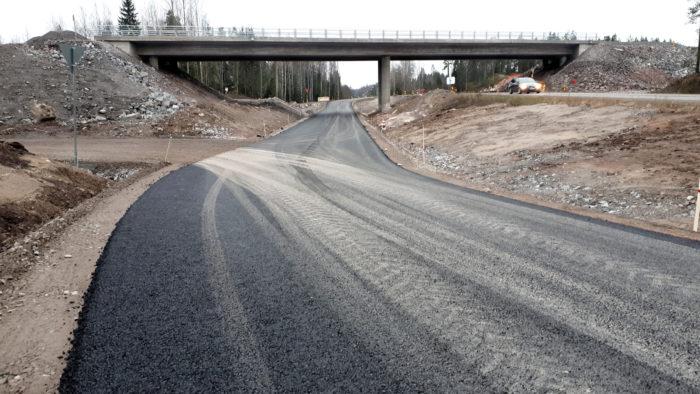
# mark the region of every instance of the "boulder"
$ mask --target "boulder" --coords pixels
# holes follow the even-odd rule
[[[56,112],[54,108],[47,104],[43,103],[34,103],[31,108],[31,112],[35,120],[40,122],[54,120],[56,119]]]

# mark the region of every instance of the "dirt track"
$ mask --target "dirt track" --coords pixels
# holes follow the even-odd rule
[[[164,160],[168,142],[168,138],[115,138],[79,137],[79,158],[84,161],[107,162],[139,162],[156,163]],[[249,144],[249,142],[241,140],[191,139],[180,139],[174,138],[172,142],[168,156],[168,162],[175,163],[189,163]],[[23,143],[32,153],[57,160],[71,160],[73,156],[73,140],[69,137],[22,137],[12,139]]]

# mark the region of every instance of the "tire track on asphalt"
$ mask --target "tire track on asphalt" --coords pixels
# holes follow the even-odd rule
[[[342,274],[330,266],[315,266],[311,269],[300,271],[300,275],[313,277],[314,285],[320,289],[320,296],[328,297],[348,325],[353,326],[358,338],[368,343],[368,347],[384,356],[384,362],[391,366],[393,373],[398,374],[409,364],[413,372],[422,377],[403,376],[405,380],[412,381],[424,390],[440,388],[446,390],[463,388],[488,387],[493,384],[476,371],[475,365],[466,363],[463,358],[449,351],[446,344],[428,334],[429,330],[418,322],[410,323],[413,318],[392,306],[395,302],[386,298],[381,291],[362,278],[348,265],[344,258],[333,251],[324,241],[313,237],[305,226],[299,224],[297,220],[287,214],[288,207],[268,200],[262,205],[261,195],[255,193],[257,204],[247,195],[254,192],[248,184],[234,175],[226,185],[245,208],[246,212],[264,226],[267,232],[279,247],[289,251],[289,242],[298,244],[305,255],[318,256],[315,260],[336,262],[346,272]],[[454,379],[449,385],[446,376],[453,378],[469,370],[474,371],[474,377],[469,379],[469,385]],[[369,309],[380,319],[367,320],[362,315]],[[331,236],[343,236],[340,232],[330,231]],[[442,371],[436,374],[427,372],[438,368]],[[339,283],[346,289],[340,294],[335,294],[340,290]],[[383,343],[381,338],[391,338],[390,343]],[[332,286],[328,282],[328,278],[334,278]],[[431,386],[422,386],[426,382],[431,382]],[[403,329],[398,328],[403,323]]]
[[[399,234],[408,234],[415,230],[403,226],[399,223],[388,219],[393,215],[389,215],[387,211],[383,210],[384,215],[376,215],[376,211],[370,211],[372,216],[385,222],[378,224],[376,222],[366,230],[370,233],[375,233],[394,238],[392,241],[404,244],[403,247],[420,257],[428,261],[444,266],[443,261],[453,261],[461,256],[453,254],[445,255],[438,259],[427,256],[419,251],[426,250],[432,251],[445,249],[444,244],[432,242],[424,243],[432,239],[448,239],[453,238],[455,242],[468,242],[472,250],[482,250],[479,254],[483,260],[488,260],[488,256],[502,256],[501,261],[506,261],[513,260],[513,256],[503,253],[491,248],[486,248],[482,245],[477,244],[475,241],[462,238],[455,238],[452,233],[445,231],[439,234],[433,235],[425,239],[419,238],[419,243],[411,246],[406,245],[410,243],[408,239],[402,238],[396,238],[389,234],[382,234],[383,230],[389,228],[394,229],[394,233]],[[312,199],[305,197],[294,198],[293,197],[283,203],[283,210],[287,211],[298,212],[303,211],[302,218],[296,218],[297,221],[311,220],[314,226],[323,226],[323,223],[333,223],[332,230],[324,227],[324,235],[316,234],[317,238],[325,236],[326,240],[336,238],[340,240],[335,242],[339,250],[343,250],[342,244],[348,242],[352,245],[355,241],[351,239],[352,228],[344,231],[335,230],[342,228],[341,222],[345,222],[351,220],[348,218],[336,219],[341,216],[324,206],[313,206]],[[351,217],[358,217],[357,212],[348,211],[344,206],[363,205],[356,200],[362,200],[361,193],[352,194],[354,199],[345,198],[342,193],[328,192],[332,189],[326,185],[322,186],[318,186],[320,181],[314,174],[312,178],[306,182],[302,181],[305,186],[314,193],[319,194],[327,193],[344,199],[343,203],[334,205],[341,210],[345,210]],[[603,332],[595,330],[591,331],[587,326],[584,320],[578,319],[574,319],[578,322],[576,325],[578,330],[582,328],[590,335],[592,340],[599,341],[601,345],[610,341],[602,338],[611,338],[610,333]],[[520,259],[515,259],[518,264],[513,266],[519,275],[527,277],[533,275],[527,270],[536,271],[541,268]],[[470,270],[469,275],[479,277],[481,283],[495,289],[500,289],[499,293],[505,293],[514,289],[493,284],[493,281],[483,274],[479,274],[478,271]],[[371,258],[372,252],[383,249],[377,242],[369,242],[367,240],[356,245],[358,249],[371,251],[367,254],[366,258]],[[415,288],[423,288],[404,281],[400,286],[394,286],[397,294],[410,292]],[[290,193],[285,190],[278,190],[274,192],[260,190],[262,199],[271,199],[273,195],[286,195]],[[256,177],[249,187],[254,188],[260,188],[261,184],[270,184],[270,179],[265,180],[264,178]],[[521,298],[537,300],[547,295],[530,294],[520,292]],[[544,271],[540,276],[533,276],[530,282],[545,279],[553,273]],[[394,277],[384,278],[383,283],[389,283],[394,282],[399,273],[395,270],[389,274]],[[433,297],[437,300],[435,308],[440,304],[450,304],[446,299],[438,297]],[[301,179],[306,175],[313,174],[308,168],[296,176]],[[306,207],[301,207],[297,206],[292,202],[295,200],[304,200],[306,203]],[[246,166],[255,168],[255,164],[248,161],[245,163],[238,163],[242,167]],[[372,272],[369,276],[379,276],[387,274],[386,270],[382,273],[378,271]],[[619,339],[611,344],[617,343],[619,348],[620,343],[624,344],[626,342]],[[412,227],[415,228],[424,228],[425,222]],[[554,312],[550,312],[552,317],[559,315],[553,307]],[[482,266],[478,267],[488,273],[488,267]],[[579,285],[569,280],[570,285],[575,287]],[[352,251],[348,250],[346,254],[350,255]],[[449,271],[457,275],[458,271]],[[337,189],[337,185],[333,185],[333,189]],[[573,304],[568,310],[573,310]],[[357,238],[357,232],[355,232],[354,237]],[[397,261],[389,265],[396,265]],[[522,266],[528,267],[528,270],[524,269]],[[259,175],[258,171],[252,170],[257,174]],[[549,281],[554,282],[554,277]],[[445,268],[451,270],[451,266]],[[640,352],[634,352],[639,356]],[[667,367],[663,369],[668,372]],[[462,277],[466,274],[460,274]],[[310,210],[307,208],[314,207]],[[565,278],[559,277],[560,280]],[[643,349],[639,350],[644,353]],[[367,216],[363,219],[367,220]],[[553,298],[550,294],[549,298]],[[658,361],[654,364],[658,365]]]
[[[206,261],[211,268],[209,279],[216,296],[220,310],[220,315],[231,345],[239,350],[239,361],[241,365],[237,370],[239,375],[232,378],[242,381],[248,390],[263,391],[271,391],[273,387],[268,368],[260,355],[259,346],[251,332],[245,312],[238,297],[236,287],[231,275],[221,244],[217,228],[216,217],[216,205],[224,180],[220,175],[207,194],[202,209],[202,238],[206,246],[204,250]]]

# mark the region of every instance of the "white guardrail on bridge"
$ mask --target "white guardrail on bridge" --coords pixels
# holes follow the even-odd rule
[[[219,28],[156,26],[101,26],[94,30],[95,36],[108,37],[161,37],[165,36],[180,37],[215,37],[253,40],[257,38],[306,39],[336,39],[359,40],[525,40],[548,41],[595,41],[602,40],[604,36],[588,33],[524,32],[458,31],[432,30],[375,30],[311,29],[253,28]]]

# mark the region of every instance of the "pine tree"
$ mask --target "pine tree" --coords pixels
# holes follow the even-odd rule
[[[181,26],[181,22],[179,17],[175,14],[172,8],[166,13],[166,18],[165,20],[166,26],[173,27],[177,27]]]
[[[140,26],[137,15],[135,7],[132,0],[123,0],[122,5],[120,11],[120,15],[118,19],[119,29],[122,30],[135,30],[136,32],[140,32]]]

